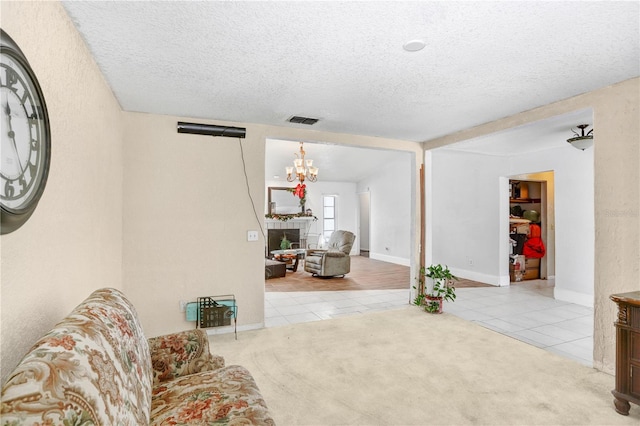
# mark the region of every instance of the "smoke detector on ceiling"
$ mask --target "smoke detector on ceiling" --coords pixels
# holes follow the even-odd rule
[[[315,124],[318,120],[319,119],[306,117],[298,116],[292,116],[288,121],[292,123],[311,125]]]
[[[404,50],[410,52],[416,52],[422,50],[426,45],[426,43],[422,40],[416,39],[418,40],[412,40],[404,44],[403,47]]]

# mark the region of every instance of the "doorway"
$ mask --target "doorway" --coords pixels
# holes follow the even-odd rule
[[[509,269],[510,283],[539,279],[546,279],[555,277],[555,245],[554,172],[549,170],[544,172],[509,176],[509,226],[510,256]],[[534,248],[540,251],[539,258],[531,254]],[[533,240],[539,236],[540,240]],[[515,256],[525,256],[529,256],[519,258]]]
[[[365,257],[369,257],[370,243],[369,244],[370,234],[370,192],[363,192],[359,194],[359,228],[360,242],[359,247],[361,256]]]

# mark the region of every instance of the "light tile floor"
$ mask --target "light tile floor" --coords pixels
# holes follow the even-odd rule
[[[540,280],[531,280],[505,287],[457,288],[457,301],[445,305],[446,311],[500,333],[576,361],[592,368],[593,352],[593,327],[594,323],[593,308],[561,301],[553,298],[554,281]]]
[[[386,310],[406,306],[409,302],[409,290],[363,290],[359,291],[327,291],[305,292],[265,292],[265,326],[269,327],[328,319],[374,311]]]
[[[457,300],[453,303],[445,303],[445,311],[490,329],[592,367],[593,339],[593,309],[553,299],[553,281],[533,280],[505,287],[457,288]],[[395,309],[409,304],[409,290],[369,290],[365,291],[267,292],[265,298],[265,326],[269,327],[334,318],[368,312]]]

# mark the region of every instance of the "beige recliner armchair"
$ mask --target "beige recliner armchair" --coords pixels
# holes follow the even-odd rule
[[[328,245],[328,249],[308,249],[305,258],[305,271],[312,273],[315,276],[325,277],[338,276],[344,276],[350,272],[350,258],[349,254],[355,240],[355,235],[349,231],[337,230],[331,236]]]

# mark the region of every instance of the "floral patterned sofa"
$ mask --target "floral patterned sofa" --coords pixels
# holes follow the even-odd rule
[[[69,315],[35,344],[8,378],[2,389],[1,425],[27,424],[32,425],[141,425],[236,424],[275,425],[253,377],[241,366],[224,366],[224,358],[210,354],[207,333],[199,329],[148,339],[144,335],[134,308],[120,291],[113,289],[101,289],[94,292]]]

